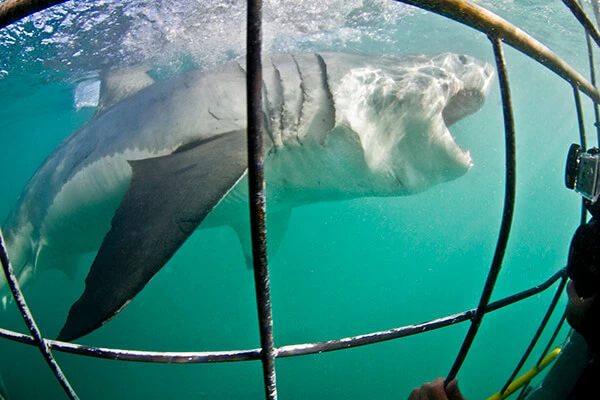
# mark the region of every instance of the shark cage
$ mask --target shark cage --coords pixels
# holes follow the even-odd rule
[[[497,70],[503,110],[505,142],[505,187],[503,212],[496,247],[486,281],[476,308],[426,322],[355,336],[314,343],[305,343],[276,347],[273,338],[273,325],[266,246],[266,200],[264,188],[262,125],[262,80],[261,51],[262,0],[248,0],[247,17],[247,71],[248,165],[252,250],[261,347],[247,350],[204,352],[153,352],[91,347],[44,338],[27,306],[9,259],[3,239],[0,234],[0,258],[9,286],[31,335],[0,329],[0,336],[5,339],[38,347],[52,371],[62,386],[68,398],[78,399],[77,394],[53,356],[53,351],[114,360],[160,363],[207,363],[261,360],[263,368],[265,398],[277,399],[275,359],[340,350],[387,341],[438,329],[469,321],[470,326],[446,379],[446,384],[457,375],[469,351],[485,314],[513,304],[550,288],[558,282],[554,296],[538,329],[514,371],[494,399],[506,398],[522,387],[521,397],[527,393],[529,383],[561,350],[553,345],[566,318],[563,314],[535,367],[517,380],[518,375],[548,323],[566,284],[566,268],[557,271],[544,282],[534,287],[494,302],[490,301],[496,281],[500,273],[513,219],[516,190],[516,160],[515,127],[508,75],[503,49],[506,44],[546,67],[571,85],[580,133],[580,144],[585,148],[586,139],[580,93],[586,95],[594,104],[596,126],[600,136],[600,125],[598,109],[600,94],[596,88],[592,44],[600,45],[600,33],[576,0],[562,0],[584,28],[590,64],[591,77],[589,81],[545,46],[524,31],[484,8],[464,0],[398,0],[403,3],[452,19],[486,35],[493,49]],[[6,0],[0,4],[0,29],[36,12],[60,3],[65,0]],[[581,222],[586,222],[586,211],[582,208]]]

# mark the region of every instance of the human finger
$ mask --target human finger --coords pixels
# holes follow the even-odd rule
[[[444,387],[444,379],[440,377],[431,382],[424,383],[421,387],[415,388],[411,393],[408,400],[450,400],[447,396]]]
[[[429,391],[427,399],[434,400],[449,400],[444,385],[444,377],[439,377],[432,381],[429,387]]]
[[[449,400],[465,400],[465,399],[460,390],[458,386],[458,382],[456,378],[452,379],[446,387],[445,391]]]

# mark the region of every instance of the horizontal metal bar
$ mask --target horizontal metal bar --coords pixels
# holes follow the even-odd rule
[[[143,351],[93,347],[71,343],[51,340],[46,339],[53,350],[73,354],[98,358],[125,361],[147,362],[158,363],[206,363],[239,361],[260,360],[260,349],[207,352],[163,352]],[[28,335],[0,328],[0,337],[25,344],[32,345],[36,345],[32,337]]]
[[[540,42],[509,22],[488,10],[464,0],[396,0],[446,17],[471,27],[490,36],[499,38],[504,42],[545,66],[573,85],[577,86],[588,96],[596,102],[600,102],[600,94],[595,87],[573,68]]]
[[[99,358],[126,361],[163,363],[208,363],[258,360],[262,357],[260,349],[232,351],[204,352],[160,352],[125,350],[92,347],[58,341],[46,340],[53,350]],[[441,328],[468,320],[474,316],[476,309],[471,309],[460,313],[419,324],[411,325],[379,332],[323,342],[289,345],[277,348],[277,358],[312,354],[354,347],[391,340]],[[491,312],[510,305],[542,292],[550,287],[559,279],[565,275],[565,269],[561,269],[547,280],[539,285],[489,304],[486,312]],[[27,335],[0,328],[0,337],[30,345],[35,345],[33,338]]]
[[[427,322],[364,335],[356,336],[342,339],[316,343],[284,346],[278,348],[278,357],[285,357],[318,353],[337,350],[371,344],[396,339],[442,328],[472,319],[477,309],[475,308],[469,310]],[[513,304],[542,292],[550,287],[558,280],[566,275],[566,267],[557,272],[546,281],[541,284],[527,290],[491,303],[487,307],[488,313]]]

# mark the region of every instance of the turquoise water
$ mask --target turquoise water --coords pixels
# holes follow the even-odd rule
[[[270,258],[276,346],[328,340],[426,321],[475,307],[491,262],[501,218],[504,187],[504,140],[499,90],[495,84],[483,110],[453,126],[452,131],[463,148],[470,150],[475,166],[466,176],[411,197],[360,200],[313,205],[295,209],[281,248]],[[0,33],[0,89],[0,126],[2,193],[0,200],[0,221],[5,218],[30,176],[55,146],[93,115],[93,109],[75,110],[73,96],[76,83],[108,65],[150,62],[157,76],[167,76],[191,65],[203,67],[243,53],[243,5],[230,1],[227,8],[216,2],[140,2],[123,5],[112,2],[66,5]],[[259,344],[253,282],[233,230],[222,228],[197,231],[155,279],[110,323],[79,341],[88,345],[146,350],[199,351],[256,348]],[[579,217],[579,198],[563,186],[564,159],[569,145],[579,138],[571,88],[550,72],[511,49],[506,49],[517,127],[518,183],[515,219],[504,265],[493,296],[494,300],[538,284],[564,265],[568,244]],[[493,62],[491,47],[485,36],[450,21],[390,2],[374,1],[329,2],[265,2],[266,48],[277,50],[331,50],[395,54],[462,52]],[[412,387],[448,372],[467,330],[466,323],[433,332],[361,348],[276,361],[280,399],[339,399],[406,398]],[[57,353],[58,361],[82,399],[159,399],[168,398],[257,399],[264,398],[260,362],[201,365],[156,365],[92,359]],[[553,294],[549,291],[487,316],[458,378],[468,399],[484,399],[501,389],[536,329]],[[588,71],[583,33],[560,1],[479,2],[533,34],[587,76]],[[11,399],[61,399],[65,397],[36,348],[1,340],[0,369]],[[57,334],[73,301],[79,296],[92,255],[87,256],[73,281],[55,270],[43,271],[25,293],[42,331],[51,338]],[[2,328],[27,331],[13,303],[0,317]],[[592,133],[591,106],[586,99],[586,128]]]

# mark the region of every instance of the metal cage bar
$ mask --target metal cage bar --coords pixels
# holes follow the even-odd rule
[[[8,284],[22,316],[32,336],[33,343],[38,347],[44,358],[65,392],[70,399],[74,400],[78,400],[78,397],[53,356],[51,348],[48,342],[41,333],[28,306],[22,293],[17,279],[9,259],[1,229],[0,231],[0,259]]]
[[[262,91],[262,65],[261,61],[262,39],[261,35],[262,21],[262,0],[247,0],[247,123],[249,196],[252,248],[255,284],[257,301],[264,383],[266,398],[270,400],[277,400],[277,394],[275,364],[276,350],[274,345],[272,312],[267,254],[266,219],[266,204],[264,170]]]
[[[594,54],[592,45],[589,33],[586,32],[586,43],[588,51],[588,59],[590,71],[590,80],[593,86],[597,88],[596,81],[596,76],[594,58]],[[594,125],[596,129],[596,133],[597,143],[600,144],[600,115],[599,106],[597,102],[593,102],[594,120]]]
[[[487,35],[492,35],[512,47],[543,65],[571,84],[579,86],[582,91],[594,101],[600,103],[600,94],[596,88],[574,69],[539,41],[494,13],[465,0],[395,0],[403,3],[410,4],[425,10],[433,12],[466,25]]]
[[[583,114],[581,110],[581,103],[579,97],[579,89],[591,98],[596,108],[600,99],[597,89],[546,47],[542,44],[518,28],[503,19],[483,8],[466,1],[458,0],[398,0],[404,3],[410,4],[457,21],[480,31],[497,40],[499,45],[501,40],[545,66],[570,83],[574,87],[578,112],[578,119],[580,127],[580,132],[583,132]],[[446,384],[454,378],[463,361],[469,346],[473,339],[478,326],[473,323],[456,360],[446,380]],[[578,17],[588,33],[595,39],[599,37],[597,31],[584,14],[584,18]],[[583,210],[581,220],[585,221],[586,214]],[[498,52],[495,45],[494,52],[497,60]],[[491,276],[491,270],[486,283],[486,289]],[[503,94],[503,107],[505,106],[504,93]],[[499,77],[502,83],[503,78]]]
[[[1,29],[25,17],[52,6],[65,2],[67,0],[6,0],[0,4],[0,29]]]
[[[554,331],[546,346],[542,352],[538,360],[535,365],[535,369],[541,369],[544,360],[554,346],[553,346],[555,341],[563,326],[566,319],[566,312],[563,312],[562,316],[554,330]],[[532,389],[529,380],[523,387],[516,400],[521,400],[525,398],[529,394]]]
[[[495,252],[475,316],[457,357],[446,379],[446,385],[455,378],[464,361],[477,333],[488,306],[497,278],[500,272],[512,225],[516,195],[516,151],[514,119],[507,70],[500,39],[496,37],[490,37],[493,46],[502,100],[505,134],[505,195],[503,215]]]
[[[593,49],[590,37],[600,46],[600,36],[599,32],[576,0],[563,0],[563,3],[569,8],[580,24],[584,27],[590,72],[590,76],[591,84],[596,88],[596,80],[593,53]],[[565,275],[562,280],[548,309],[546,314],[533,338],[514,371],[500,392],[500,394],[505,393],[513,381],[528,358],[552,315],[568,279]],[[587,148],[585,128],[583,112],[579,89],[577,84],[573,84],[574,100],[575,103],[581,144],[584,149]],[[536,368],[539,367],[543,359],[550,349],[554,341],[566,318],[566,314],[564,313],[550,340],[536,364]],[[596,131],[600,142],[600,132],[598,106],[598,102],[594,101],[594,110]],[[584,201],[582,201],[580,223],[583,224],[587,221],[587,212]],[[528,388],[526,385],[521,394],[526,395]]]
[[[554,296],[543,319],[540,324],[529,345],[515,369],[503,387],[500,391],[501,394],[505,393],[509,386],[514,380],[529,357],[550,319],[562,294],[568,278],[564,276],[557,288]],[[535,365],[539,366],[541,360]]]
[[[590,66],[590,80],[596,88],[596,68],[594,65],[594,51],[592,47],[592,42],[590,39],[590,35],[586,33],[585,37],[585,41],[587,46],[588,52],[588,59]],[[598,103],[594,102],[594,125],[596,128],[596,139],[598,144],[600,144],[600,112],[598,109]]]
[[[584,28],[586,30],[587,34],[591,36],[598,46],[600,46],[600,33],[594,24],[587,16],[583,9],[580,5],[576,0],[561,0],[569,9]]]
[[[119,361],[125,361],[180,364],[229,362],[258,360],[262,357],[260,349],[232,351],[202,352],[161,352],[139,351],[92,347],[65,342],[50,340],[46,340],[53,350],[79,355]],[[477,309],[471,309],[459,313],[418,324],[410,325],[373,333],[322,342],[289,345],[278,347],[277,358],[314,354],[378,343],[435,330],[466,321],[472,319]],[[547,280],[538,285],[526,290],[488,304],[487,312],[492,312],[508,306],[545,291],[567,274],[564,268],[555,273]],[[0,337],[29,345],[36,345],[35,340],[31,336],[3,329],[0,329]]]
[[[558,323],[553,333],[540,357],[536,363],[536,365],[538,368],[541,364],[546,354],[548,354],[554,343],[559,333],[563,326],[566,319],[566,314],[564,311],[563,314]]]
[[[580,142],[581,145],[584,150],[587,149],[587,142],[585,128],[583,110],[581,100],[581,98],[578,87],[573,85],[574,101],[576,109],[576,113],[577,117]]]

